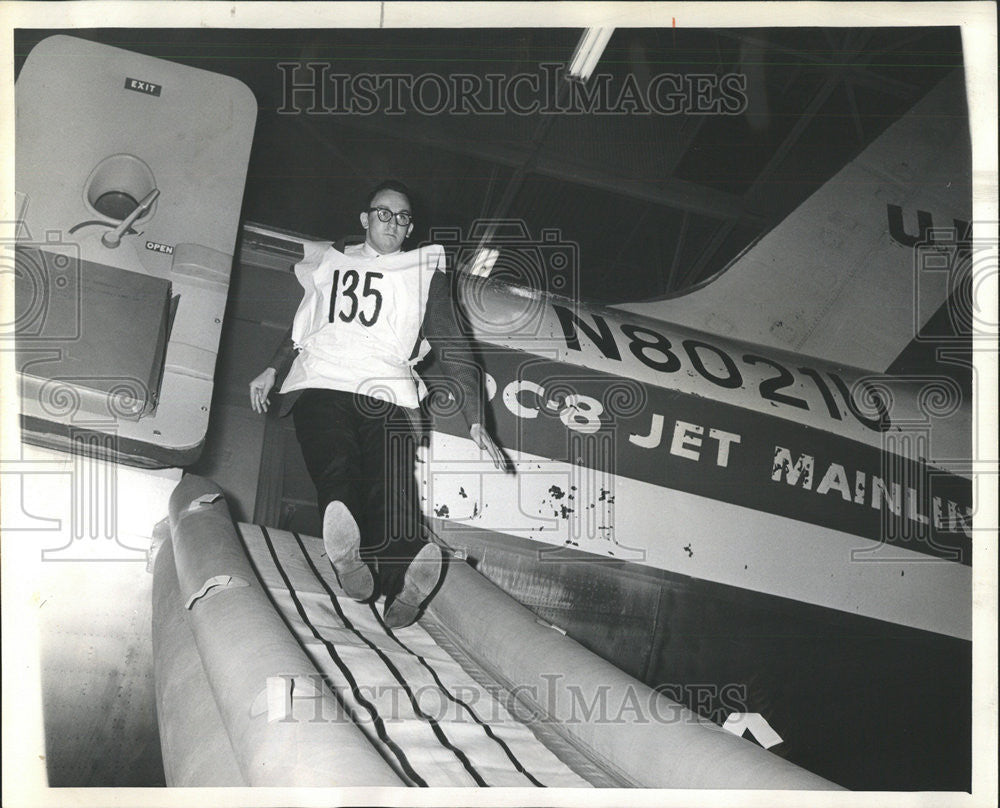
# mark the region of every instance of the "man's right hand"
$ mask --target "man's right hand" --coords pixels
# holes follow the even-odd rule
[[[275,382],[276,376],[276,369],[269,367],[250,383],[250,393],[251,405],[254,411],[258,413],[265,413],[268,408],[268,396]]]

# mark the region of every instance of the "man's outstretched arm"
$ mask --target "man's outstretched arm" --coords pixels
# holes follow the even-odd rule
[[[250,382],[250,393],[251,405],[255,412],[262,413],[266,412],[268,408],[268,397],[272,389],[283,382],[297,354],[292,339],[292,331],[291,326],[287,331],[264,371]]]
[[[453,289],[453,277],[439,272],[432,277],[423,326],[423,334],[434,350],[436,362],[446,376],[457,384],[460,389],[454,392],[461,397],[462,413],[472,439],[482,450],[487,452],[497,469],[508,468],[507,458],[484,424],[485,408],[483,396],[482,371],[474,360],[468,328],[461,314],[461,309]]]

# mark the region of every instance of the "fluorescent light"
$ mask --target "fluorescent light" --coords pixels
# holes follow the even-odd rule
[[[569,68],[569,77],[577,78],[585,82],[589,79],[597,65],[615,28],[589,28],[584,31],[571,60]]]

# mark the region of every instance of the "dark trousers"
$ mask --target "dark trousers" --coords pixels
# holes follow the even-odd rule
[[[376,568],[381,592],[391,598],[402,588],[404,570],[423,544],[423,531],[414,477],[415,452],[418,440],[413,421],[406,410],[386,402],[341,391],[308,389],[296,400],[292,412],[296,433],[308,471],[316,487],[321,519],[329,502],[338,500],[344,503],[360,526],[362,557]]]

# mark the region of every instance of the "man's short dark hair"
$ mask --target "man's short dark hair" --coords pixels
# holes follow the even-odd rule
[[[403,183],[399,181],[390,179],[380,183],[368,194],[365,207],[366,210],[370,208],[375,197],[381,192],[385,190],[390,190],[404,195],[412,209],[413,203],[413,196],[409,188]]]

